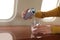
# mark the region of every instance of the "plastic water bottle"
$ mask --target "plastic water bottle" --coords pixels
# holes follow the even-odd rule
[[[35,9],[34,8],[30,8],[25,15],[24,18],[26,20],[35,14]]]

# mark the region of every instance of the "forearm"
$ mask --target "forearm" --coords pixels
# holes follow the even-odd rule
[[[60,17],[60,13],[59,10],[60,12],[60,7],[58,7],[50,11],[46,12],[37,11],[35,15],[35,17],[39,18],[48,17]]]

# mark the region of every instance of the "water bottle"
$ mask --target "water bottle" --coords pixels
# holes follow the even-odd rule
[[[30,8],[30,10],[29,8],[26,14],[25,13],[24,19],[26,20],[35,14],[35,9],[34,8]]]

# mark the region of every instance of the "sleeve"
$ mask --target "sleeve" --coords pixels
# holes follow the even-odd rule
[[[48,17],[60,17],[60,7],[58,7],[54,9],[46,12],[37,11],[35,15],[35,17],[39,18]]]

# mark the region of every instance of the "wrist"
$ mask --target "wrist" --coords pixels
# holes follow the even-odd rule
[[[41,11],[37,11],[35,14],[35,17],[39,18],[43,18],[44,17],[42,12]]]

